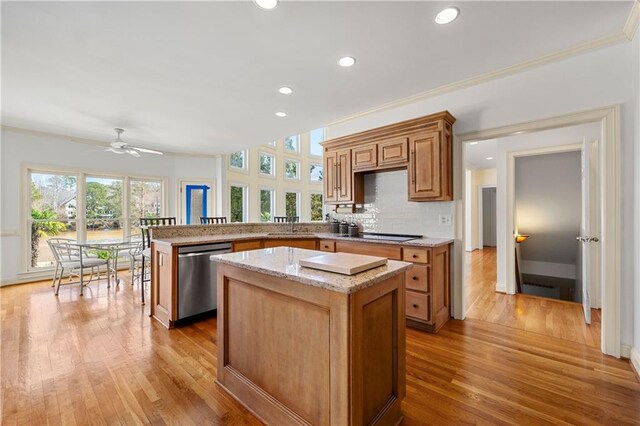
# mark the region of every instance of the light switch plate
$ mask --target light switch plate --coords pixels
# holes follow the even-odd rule
[[[439,222],[438,220],[439,225],[444,226],[451,226],[452,222],[452,216],[450,215],[445,215],[441,214],[440,216],[439,214]]]

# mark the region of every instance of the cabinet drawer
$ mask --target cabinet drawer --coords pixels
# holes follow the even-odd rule
[[[378,163],[380,166],[400,163],[406,163],[408,160],[408,138],[403,137],[380,142],[378,145]]]
[[[319,250],[324,251],[331,252],[335,252],[335,241],[329,240],[320,240],[319,246]]]
[[[342,252],[384,257],[390,259],[397,260],[401,260],[401,248],[398,246],[379,244],[371,244],[354,242],[336,241],[335,250],[337,252]]]
[[[251,240],[249,241],[244,241],[234,242],[233,245],[233,250],[234,252],[238,252],[258,249],[262,248],[262,241],[260,240]]]
[[[306,249],[312,250],[316,250],[316,240],[302,239],[274,239],[270,240],[264,240],[264,248],[281,247],[290,247]]]
[[[430,266],[420,265],[413,265],[405,274],[405,281],[407,289],[419,291],[427,293],[431,293],[431,287],[429,270]]]
[[[416,318],[424,321],[431,322],[430,296],[426,294],[414,292],[407,290],[406,293],[406,315],[410,317]]]
[[[403,250],[403,261],[430,264],[431,260],[431,250],[422,248],[412,248],[404,247]]]
[[[374,144],[356,148],[353,148],[352,152],[353,170],[364,168],[376,167],[378,163],[377,162],[377,146]]]

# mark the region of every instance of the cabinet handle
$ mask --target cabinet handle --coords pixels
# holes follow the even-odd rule
[[[418,277],[414,276],[413,275],[412,280],[416,281],[417,279],[418,281]]]
[[[415,253],[414,255],[413,253],[412,258],[416,259],[418,257]]]
[[[415,307],[416,309],[419,308],[419,305],[415,304],[412,305],[414,309]]]

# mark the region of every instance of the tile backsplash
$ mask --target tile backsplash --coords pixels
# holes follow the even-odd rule
[[[362,225],[363,231],[411,234],[418,234],[431,237],[448,238],[453,238],[454,230],[452,225],[439,225],[439,215],[449,215],[453,220],[454,208],[454,202],[409,202],[407,192],[407,170],[387,172],[381,172],[365,175],[365,207],[354,214],[336,214],[331,211],[331,215],[340,219],[344,217],[353,219]]]

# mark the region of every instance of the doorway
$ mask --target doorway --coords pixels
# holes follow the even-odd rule
[[[479,217],[480,224],[479,229],[479,243],[481,247],[490,247],[495,248],[497,239],[496,228],[497,224],[496,213],[496,187],[481,186],[479,195],[481,202],[479,203],[482,207],[481,213]]]
[[[602,323],[600,347],[603,352],[616,357],[620,357],[619,287],[619,260],[620,234],[619,225],[615,219],[619,210],[618,175],[618,155],[619,136],[617,129],[619,117],[619,107],[615,106],[536,121],[457,136],[456,169],[456,180],[458,187],[463,189],[458,194],[466,194],[464,151],[473,142],[499,138],[511,138],[518,135],[555,130],[592,123],[599,126],[600,148],[596,161],[601,167],[597,178],[600,188],[601,202],[600,219],[602,236],[598,250],[601,268],[599,275],[602,282],[607,282],[607,286],[602,288]],[[515,226],[514,209],[506,203],[513,198],[513,186],[505,185],[501,196],[500,182],[512,182],[505,167],[502,172],[498,171],[497,212],[497,269],[495,291],[498,296],[511,297],[515,292],[515,236],[517,232]],[[465,268],[468,262],[463,255],[466,242],[463,238],[455,241],[453,306],[455,317],[463,320],[465,316],[465,284],[467,272]],[[511,149],[526,148],[528,146],[518,146],[516,141],[511,140],[508,150],[500,154],[497,162],[513,166],[514,156],[508,155]],[[468,222],[456,220],[457,234],[466,237]],[[466,214],[467,197],[457,196],[462,209],[461,213]],[[497,311],[494,316],[502,315]],[[503,248],[500,241],[504,241]],[[573,139],[574,143],[580,141]]]
[[[215,199],[214,184],[213,180],[201,179],[196,180],[178,179],[178,222],[187,225],[200,224],[200,217],[206,217],[211,215],[215,215]]]

